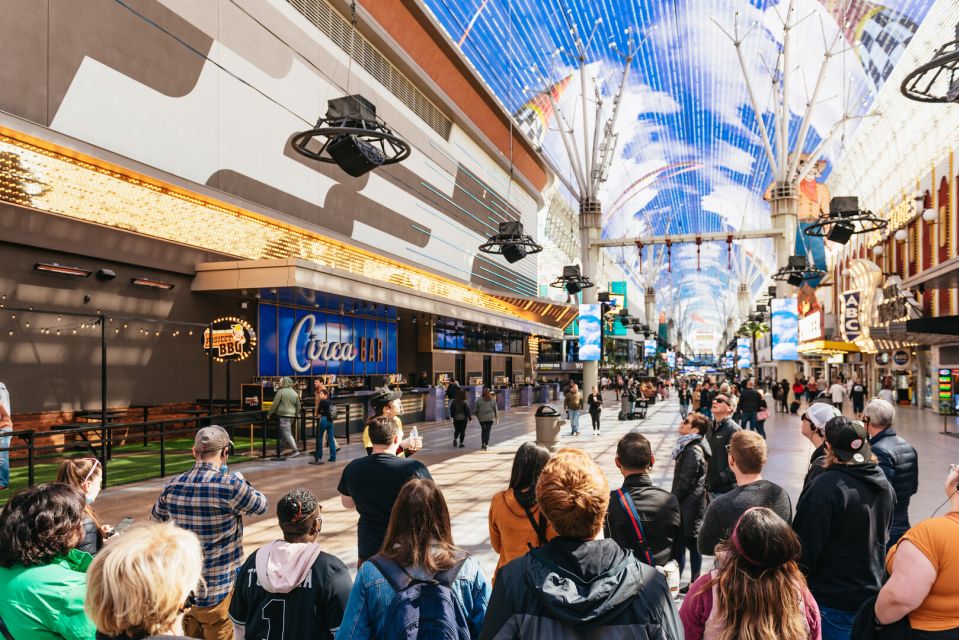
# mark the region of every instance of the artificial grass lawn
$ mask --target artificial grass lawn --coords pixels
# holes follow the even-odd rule
[[[113,447],[112,458],[107,464],[107,486],[115,486],[160,477],[160,445],[158,441],[150,441],[146,447],[132,433],[127,439],[127,444]],[[178,438],[167,438],[166,443],[166,478],[192,468],[194,461],[191,450],[195,440],[191,437]],[[74,457],[89,457],[93,454],[88,449],[36,456],[34,467],[34,484],[55,481],[60,461]],[[238,429],[234,434],[236,449],[230,460],[230,465],[259,458],[263,441],[254,437],[252,456],[249,436],[244,437]],[[11,494],[28,486],[28,468],[25,459],[10,460],[15,465],[10,470],[10,482],[9,489],[0,493],[0,505],[4,505]],[[275,452],[276,442],[275,438],[267,438],[267,456]]]

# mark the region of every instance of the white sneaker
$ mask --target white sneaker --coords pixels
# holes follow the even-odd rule
[[[302,453],[298,450],[294,450],[289,456],[289,458],[294,458],[300,455]]]

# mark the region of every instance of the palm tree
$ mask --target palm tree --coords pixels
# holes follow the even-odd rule
[[[742,325],[737,333],[738,336],[750,338],[751,343],[752,363],[751,361],[753,376],[758,379],[758,369],[757,338],[770,331],[769,327],[765,322],[749,320]]]

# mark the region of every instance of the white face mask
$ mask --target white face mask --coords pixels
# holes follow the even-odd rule
[[[90,505],[93,504],[96,498],[96,494],[88,492],[85,496],[86,502],[86,504]]]

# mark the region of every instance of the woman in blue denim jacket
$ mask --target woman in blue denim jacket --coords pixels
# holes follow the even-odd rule
[[[415,578],[430,578],[460,562],[467,553],[453,546],[449,513],[444,497],[433,481],[424,479],[412,479],[404,485],[395,502],[386,536],[380,553],[361,567],[352,588],[340,628],[336,635],[337,640],[363,640],[380,637],[388,620],[386,614],[396,593],[373,560],[383,557],[394,562]],[[451,589],[467,620],[472,638],[478,638],[484,621],[491,588],[488,579],[475,558],[467,555]]]

